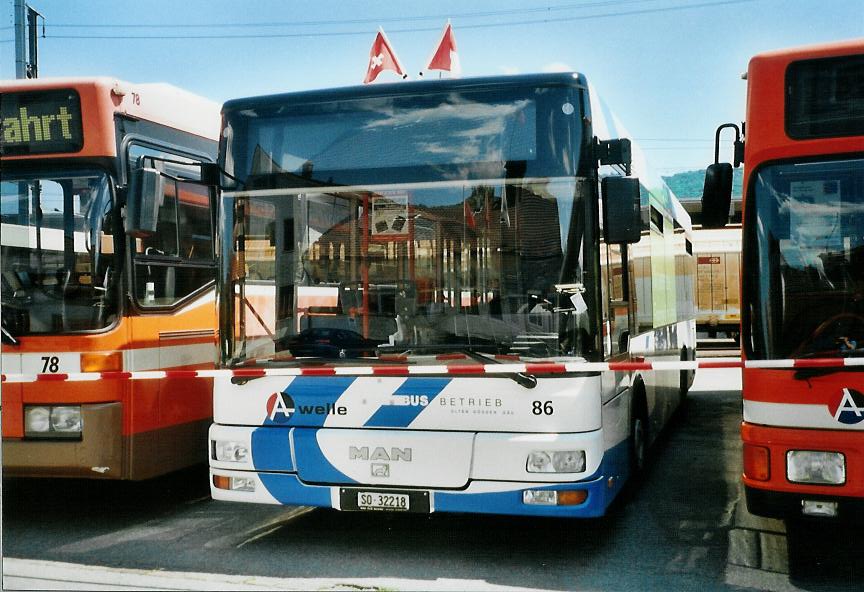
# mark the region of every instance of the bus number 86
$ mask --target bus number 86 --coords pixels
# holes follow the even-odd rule
[[[554,411],[551,401],[532,401],[532,413],[535,415],[552,415]]]

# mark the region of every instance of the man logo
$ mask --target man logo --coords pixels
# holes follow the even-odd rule
[[[849,425],[857,424],[864,421],[864,394],[856,390],[849,388],[844,388],[835,400],[836,402],[829,403],[828,407],[835,421]]]
[[[267,418],[271,421],[282,424],[287,423],[295,411],[295,405],[293,399],[289,394],[283,392],[281,393],[275,393],[270,396],[267,402],[266,408],[267,412]]]
[[[388,450],[382,447],[376,447],[371,452],[368,446],[357,447],[355,446],[349,446],[349,460],[380,461],[386,461],[393,462],[397,461],[412,462],[412,448],[401,448],[393,447]]]

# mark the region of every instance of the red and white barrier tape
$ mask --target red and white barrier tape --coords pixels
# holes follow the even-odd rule
[[[78,381],[169,379],[190,378],[249,378],[269,376],[396,376],[419,375],[493,375],[521,373],[542,375],[584,372],[680,370],[738,368],[794,369],[813,368],[856,367],[864,366],[864,358],[827,358],[823,359],[799,359],[744,361],[739,360],[640,362],[619,362],[603,363],[581,362],[553,363],[545,362],[531,363],[423,365],[351,366],[312,366],[292,368],[250,368],[215,370],[178,370],[125,372],[121,371],[43,374],[0,374],[0,381],[8,383],[57,382]]]

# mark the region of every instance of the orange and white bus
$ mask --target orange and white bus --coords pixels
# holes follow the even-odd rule
[[[785,518],[794,526],[818,520],[835,525],[864,517],[864,303],[864,40],[859,40],[771,52],[755,56],[749,63],[745,149],[742,282],[742,357],[751,365],[743,370],[743,476],[748,508],[753,514]],[[709,168],[702,213],[710,206],[722,225],[727,212],[731,165],[718,162]],[[737,142],[736,161],[741,161],[743,144]]]
[[[2,385],[3,468],[5,475],[144,479],[206,461],[206,436],[211,417],[212,379],[112,380],[104,373],[212,367],[215,359],[214,249],[215,207],[209,190],[200,183],[201,164],[214,161],[220,121],[219,105],[166,84],[132,84],[105,77],[0,81],[0,142],[2,174],[0,194],[0,279],[3,372],[41,375],[38,382]],[[127,214],[137,208],[148,168],[161,174],[161,206],[151,212],[151,229],[130,231]],[[97,381],[50,382],[78,372],[92,372]]]

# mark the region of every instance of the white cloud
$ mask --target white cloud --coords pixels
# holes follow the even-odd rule
[[[548,73],[555,72],[571,72],[575,70],[568,64],[561,62],[553,62],[548,64],[547,64],[542,67],[542,72]]]
[[[520,74],[521,70],[517,67],[509,66],[499,66],[499,70],[506,75],[513,75]]]

